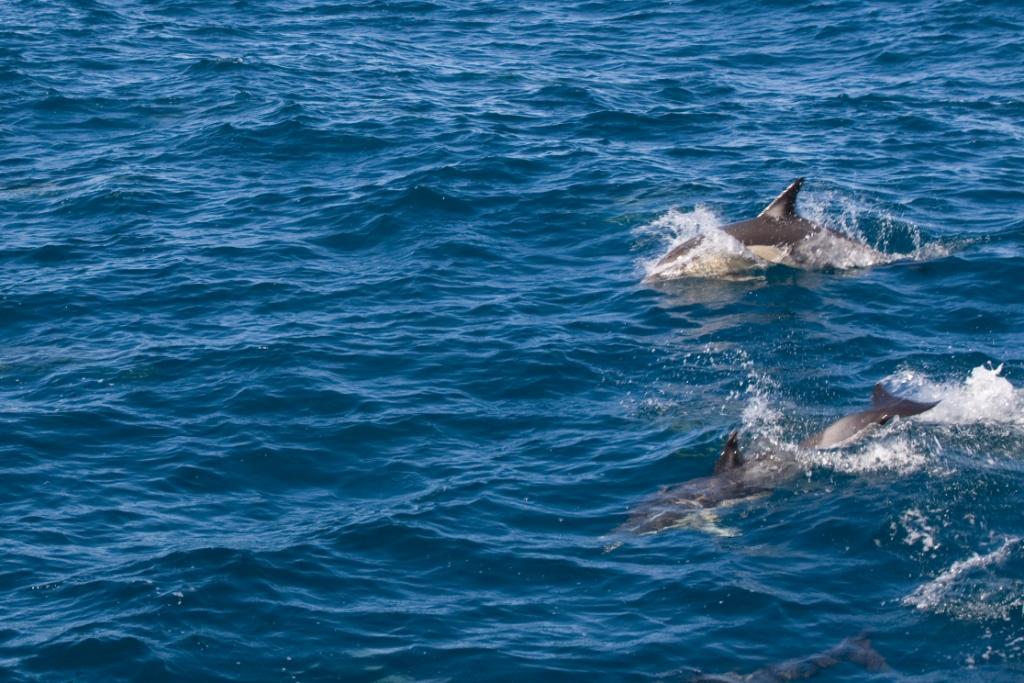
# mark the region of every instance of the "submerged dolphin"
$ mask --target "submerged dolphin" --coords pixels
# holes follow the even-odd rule
[[[687,527],[721,535],[730,535],[734,533],[716,526],[715,508],[768,494],[775,487],[797,475],[801,468],[793,458],[777,458],[764,452],[747,459],[739,450],[737,431],[732,431],[728,438],[711,476],[696,478],[664,489],[630,513],[627,521],[616,531],[640,534],[653,534],[665,529]],[[894,418],[918,415],[934,407],[938,402],[916,402],[890,394],[881,384],[875,384],[871,408],[845,416],[800,443],[803,448],[826,449],[844,446],[862,437],[873,428],[886,424]]]
[[[750,674],[743,675],[734,673],[722,674],[710,674],[696,673],[690,679],[691,683],[781,683],[794,680],[810,678],[845,661],[858,665],[871,672],[880,672],[889,669],[885,659],[875,650],[866,636],[862,635],[846,639],[828,650],[805,658],[792,660],[760,669]]]
[[[798,215],[796,211],[796,200],[804,181],[803,177],[795,180],[754,219],[730,224],[720,229],[741,243],[747,250],[763,260],[773,263],[798,266],[807,261],[808,254],[802,253],[820,237],[830,238],[837,244],[860,251],[867,250],[875,252],[865,245],[854,241],[831,229],[808,220]],[[704,242],[706,236],[698,235],[674,248],[656,263],[655,268],[660,269],[686,256],[696,247]]]
[[[729,436],[711,476],[697,478],[669,487],[664,487],[650,499],[631,512],[628,519],[615,531],[639,534],[653,534],[665,529],[686,527],[720,535],[735,535],[731,531],[717,527],[717,518],[712,509],[768,494],[786,475],[771,469],[755,474],[741,454],[738,445],[738,431],[732,431]],[[618,546],[614,544],[607,546],[608,551]]]

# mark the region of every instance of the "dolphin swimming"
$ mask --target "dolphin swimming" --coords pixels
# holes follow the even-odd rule
[[[811,678],[825,670],[845,662],[856,664],[870,672],[881,672],[889,669],[885,659],[876,651],[867,636],[861,635],[846,639],[828,650],[805,658],[792,660],[760,669],[745,675],[735,673],[713,674],[695,673],[689,680],[693,683],[781,683],[794,680]]]
[[[907,417],[920,414],[938,405],[939,401],[929,402],[917,402],[893,395],[884,388],[879,382],[874,388],[872,396],[872,408],[848,415],[834,422],[823,430],[805,439],[799,445],[804,448],[825,449],[840,447],[856,441],[875,427],[885,425],[895,417]]]
[[[762,452],[747,456],[740,452],[737,430],[729,435],[710,476],[702,477],[664,488],[630,513],[628,520],[615,531],[637,534],[652,534],[670,528],[691,528],[720,535],[733,535],[732,531],[718,527],[714,509],[769,494],[774,488],[798,475],[803,468],[794,458],[781,456],[774,451]],[[918,415],[934,407],[938,402],[917,402],[891,394],[879,383],[874,386],[871,408],[845,416],[802,441],[799,447],[811,449],[831,449],[851,444],[878,426],[887,424],[894,418]]]
[[[801,177],[795,180],[755,218],[727,225],[719,229],[739,242],[746,250],[763,261],[797,267],[815,267],[821,265],[830,265],[843,260],[824,257],[822,252],[835,252],[841,250],[858,256],[856,263],[876,262],[885,258],[881,253],[834,230],[801,217],[796,210],[797,198],[805,179]],[[673,265],[693,256],[695,249],[707,240],[707,234],[700,234],[673,248],[655,264],[653,278],[663,273]]]

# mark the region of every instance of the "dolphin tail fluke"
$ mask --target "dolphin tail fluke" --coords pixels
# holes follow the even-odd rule
[[[792,218],[796,216],[796,200],[805,179],[803,176],[795,180],[777,197],[759,214],[759,218],[764,217],[777,219]]]
[[[873,389],[872,402],[873,407],[884,411],[892,416],[911,416],[920,414],[936,406],[941,401],[929,402],[918,402],[897,396],[886,390],[882,384],[878,382]]]

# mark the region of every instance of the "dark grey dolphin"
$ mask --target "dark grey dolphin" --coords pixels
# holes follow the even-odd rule
[[[728,438],[711,476],[697,478],[669,487],[665,487],[631,512],[626,522],[616,529],[617,533],[652,534],[671,528],[689,528],[724,536],[734,535],[733,531],[719,527],[713,509],[769,494],[773,488],[792,476],[787,467],[779,467],[779,463],[771,462],[769,467],[756,467],[741,454],[738,444],[738,431],[732,431]]]
[[[874,648],[867,637],[863,635],[846,639],[828,650],[808,657],[788,661],[767,667],[745,675],[735,673],[721,674],[710,674],[696,673],[689,679],[693,683],[781,683],[794,680],[810,678],[845,661],[858,665],[871,672],[880,672],[889,669],[886,661]]]
[[[808,220],[798,215],[796,211],[796,200],[804,181],[802,177],[795,180],[754,219],[730,224],[720,229],[738,241],[749,251],[765,261],[790,265],[799,265],[802,260],[799,247],[811,238],[827,236],[846,246],[862,250],[868,247],[850,239],[831,229]],[[685,256],[704,241],[705,235],[698,235],[673,249],[657,262],[655,268],[661,268]]]
[[[652,534],[670,528],[687,527],[721,535],[730,535],[734,533],[716,526],[715,508],[768,494],[775,487],[795,477],[803,468],[791,457],[775,457],[773,452],[764,452],[747,459],[739,450],[737,431],[733,431],[728,438],[711,476],[697,478],[663,489],[635,509],[617,531],[638,534]],[[865,435],[873,428],[886,424],[895,417],[905,417],[920,414],[934,407],[938,402],[920,403],[893,395],[876,383],[872,398],[872,408],[843,417],[800,443],[801,448],[828,449],[849,444]]]

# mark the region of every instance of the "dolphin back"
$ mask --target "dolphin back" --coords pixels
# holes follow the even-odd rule
[[[908,417],[923,413],[937,405],[940,401],[932,402],[917,402],[891,394],[880,383],[875,385],[872,400],[873,408],[845,416],[834,422],[823,430],[805,439],[800,445],[807,448],[826,449],[846,445],[856,440],[873,427],[886,424],[894,417]]]

